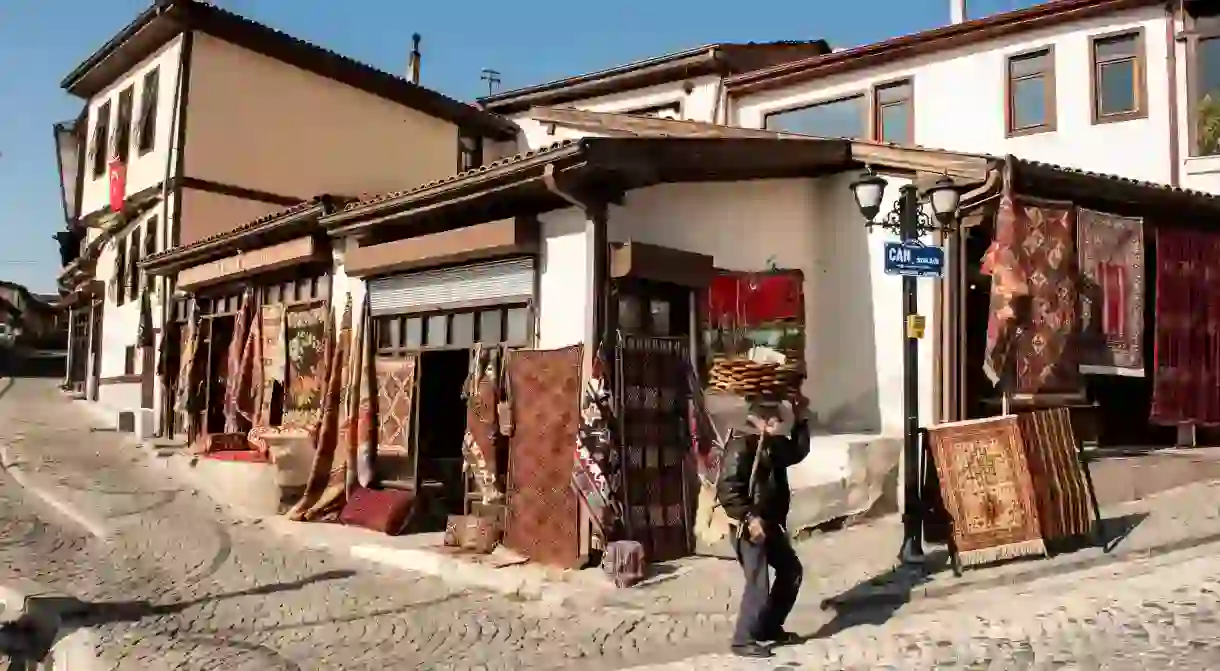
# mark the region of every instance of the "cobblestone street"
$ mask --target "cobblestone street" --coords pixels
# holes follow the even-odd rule
[[[62,397],[49,380],[0,381],[0,443],[7,453],[6,473],[0,474],[0,581],[30,577],[93,605],[75,625],[90,628],[110,669],[609,669],[661,664],[657,669],[974,668],[1039,668],[1055,664],[1090,668],[1196,668],[1220,667],[1220,629],[1215,621],[1220,575],[1213,545],[1141,561],[1119,562],[1022,586],[965,592],[950,598],[916,600],[895,612],[853,611],[856,621],[838,621],[816,609],[800,609],[791,624],[800,634],[819,632],[819,638],[778,652],[777,659],[748,663],[723,655],[731,622],[728,613],[637,605],[645,590],[616,607],[558,606],[447,586],[441,579],[380,568],[293,545],[256,523],[233,518],[214,502],[149,465],[145,455],[113,432],[90,430],[90,416]],[[63,502],[58,511],[31,493],[34,485]],[[84,525],[63,515],[73,510],[86,512]]]

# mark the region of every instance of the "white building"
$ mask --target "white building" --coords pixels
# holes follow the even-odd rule
[[[724,123],[726,104],[725,79],[731,76],[745,74],[781,64],[828,53],[830,49],[823,40],[708,45],[634,62],[604,70],[499,93],[480,99],[480,104],[489,111],[507,116],[520,125],[529,148],[581,136],[579,132],[535,120],[529,112],[534,107],[572,106],[583,110],[719,123]]]
[[[846,137],[1001,156],[1009,154],[1064,166],[1220,193],[1220,122],[1220,38],[1220,7],[1201,0],[1056,0],[1025,9],[955,23],[869,45],[840,49],[723,78],[717,95],[686,98],[681,118],[831,137]],[[580,96],[574,87],[565,98],[554,91],[558,83],[549,84],[552,99],[535,103],[604,112],[627,112],[653,94],[650,88],[616,92],[614,100]],[[484,100],[490,108],[510,108],[513,100],[528,100],[530,88]],[[537,133],[537,122],[520,121],[534,147],[567,137]],[[949,13],[964,19],[970,8],[967,0],[963,11]],[[716,88],[714,79],[700,85]]]
[[[190,0],[158,0],[77,67],[60,84],[67,92],[86,101],[77,121],[55,126],[70,248],[80,245],[75,259],[66,258],[59,284],[73,293],[71,385],[109,412],[118,412],[121,428],[149,433],[169,416],[155,369],[162,323],[182,315],[173,307],[174,279],[154,280],[139,265],[143,258],[222,235],[263,215],[306,202],[320,194],[350,195],[405,188],[481,164],[483,139],[512,142],[518,131],[511,123],[418,85],[419,47],[412,51],[413,71],[406,77],[385,73],[207,3]],[[138,341],[141,301],[146,294],[150,302],[149,338]],[[381,151],[387,144],[412,149],[399,152]]]

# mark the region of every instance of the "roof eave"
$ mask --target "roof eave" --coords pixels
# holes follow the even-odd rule
[[[315,222],[332,209],[328,203],[320,201],[304,209],[288,213],[227,236],[222,235],[213,239],[206,240],[199,244],[176,248],[160,254],[146,258],[138,264],[146,272],[155,276],[166,276],[177,272],[185,268],[211,261],[246,247],[260,247],[270,243],[265,239],[270,231],[298,225],[306,225],[311,221]],[[254,245],[243,245],[249,241],[255,241]]]
[[[618,67],[479,98],[478,103],[485,110],[501,114],[517,113],[539,105],[554,105],[639,86],[646,81],[661,83],[689,77],[721,72],[726,66],[719,46],[711,45],[624,65]]]
[[[1046,2],[1022,9],[906,35],[888,40],[794,61],[763,69],[728,77],[725,81],[726,90],[732,95],[743,95],[769,90],[823,76],[879,65],[913,56],[1099,15],[1115,11],[1151,5],[1162,4],[1165,0],[1061,0],[1057,2]]]
[[[134,37],[159,19],[175,21],[176,32],[181,32],[183,27],[179,0],[157,0],[147,9],[142,12],[132,21],[71,71],[59,84],[62,89],[74,95],[85,98],[94,95],[97,91],[92,88],[84,88],[83,84],[91,73]]]
[[[475,189],[502,181],[513,181],[532,171],[540,170],[547,164],[570,160],[584,153],[585,142],[575,142],[571,145],[551,151],[541,151],[535,156],[518,161],[509,162],[504,165],[481,172],[476,172],[455,181],[442,181],[433,186],[406,193],[400,196],[370,203],[322,217],[321,224],[332,236],[348,235],[374,220],[379,220],[416,207],[438,198],[447,198],[463,189]]]

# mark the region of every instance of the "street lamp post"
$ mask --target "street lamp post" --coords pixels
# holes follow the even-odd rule
[[[920,334],[913,324],[918,314],[917,293],[917,277],[905,273],[902,278],[903,299],[904,427],[903,467],[904,473],[904,511],[903,518],[904,536],[899,559],[905,564],[921,564],[923,560],[921,497],[921,452],[919,443],[918,376],[918,342]],[[954,183],[946,175],[924,192],[935,217],[930,216],[921,208],[919,190],[912,184],[903,185],[892,210],[877,221],[887,181],[870,170],[850,185],[869,232],[875,226],[898,232],[902,243],[917,243],[920,237],[935,231],[951,233],[960,201],[960,195]]]

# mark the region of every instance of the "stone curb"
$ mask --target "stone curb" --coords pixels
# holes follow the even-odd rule
[[[83,512],[75,505],[55,491],[56,487],[36,482],[38,479],[21,467],[21,459],[13,459],[13,449],[9,445],[0,443],[0,465],[20,486],[57,512],[82,528],[91,535],[100,539],[105,539],[110,536],[110,531],[104,520],[95,518]]]
[[[1195,548],[1220,542],[1220,531],[1208,534],[1181,539],[1144,548],[1104,554],[1090,558],[1057,564],[1050,562],[1039,565],[1031,565],[1030,569],[967,582],[939,585],[918,586],[909,590],[898,588],[879,586],[875,592],[867,592],[855,597],[823,600],[821,609],[851,610],[904,604],[917,600],[941,599],[969,592],[1019,585],[1041,579],[1079,572],[1112,564],[1160,557]]]

